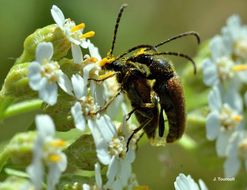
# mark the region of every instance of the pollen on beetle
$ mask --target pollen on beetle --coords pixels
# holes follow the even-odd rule
[[[114,73],[116,72],[110,71],[106,73],[99,76],[99,80],[103,80],[111,77],[116,74]]]
[[[81,30],[85,28],[85,24],[83,23],[76,25],[71,28],[71,32],[75,32],[79,30]]]
[[[81,39],[94,37],[95,36],[95,32],[94,31],[90,31],[86,33],[81,35],[80,37]]]
[[[145,53],[146,49],[147,48],[142,48],[133,55],[137,56]]]
[[[246,71],[247,69],[247,64],[240,64],[238,65],[234,65],[232,68],[232,70],[237,72],[242,71]]]
[[[103,67],[104,66],[107,64],[111,64],[115,59],[115,57],[107,57],[103,58],[99,63],[99,66]]]

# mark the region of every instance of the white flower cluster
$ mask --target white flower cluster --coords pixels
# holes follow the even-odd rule
[[[87,38],[91,37],[95,34],[93,31],[83,34],[84,23],[77,25],[70,19],[65,19],[63,13],[57,6],[53,5],[51,12],[53,18],[58,26],[64,33],[64,34],[71,43],[73,62],[76,64],[81,64],[83,69],[79,72],[72,75],[71,80],[61,69],[58,62],[52,60],[53,52],[53,45],[49,42],[42,42],[37,45],[36,52],[36,60],[32,62],[29,68],[29,84],[31,88],[39,93],[39,97],[45,102],[51,106],[57,104],[58,86],[66,93],[70,96],[74,97],[75,102],[71,109],[71,114],[74,120],[75,126],[79,130],[84,131],[89,128],[94,139],[98,159],[100,163],[108,167],[106,175],[107,179],[106,184],[102,182],[99,163],[95,164],[96,174],[96,184],[85,184],[81,187],[86,190],[91,188],[97,187],[97,189],[113,189],[120,190],[127,186],[132,174],[131,165],[135,158],[135,146],[130,143],[128,152],[126,146],[130,131],[128,128],[130,120],[126,122],[121,121],[122,125],[116,127],[111,119],[116,112],[126,114],[124,102],[120,104],[116,102],[121,96],[117,97],[115,101],[119,106],[115,106],[118,110],[111,110],[107,116],[106,112],[97,112],[107,101],[114,94],[110,93],[106,82],[101,82],[100,85],[95,80],[88,80],[93,76],[99,76],[100,68],[97,64],[101,59],[98,49]],[[32,180],[39,190],[43,182],[44,168],[42,160],[45,156],[48,163],[49,171],[47,181],[49,189],[53,189],[57,182],[61,174],[66,169],[66,157],[63,153],[49,155],[51,147],[47,147],[46,144],[54,134],[54,127],[51,119],[46,116],[37,116],[36,123],[38,130],[38,136],[34,151],[33,161],[27,171],[30,175]],[[80,48],[88,49],[89,54],[83,56]],[[113,102],[111,108],[114,109],[114,101]],[[56,164],[49,164],[54,160]]]
[[[190,175],[186,176],[184,174],[180,173],[179,176],[176,177],[176,181],[174,183],[175,190],[207,190],[207,188],[204,182],[200,179],[199,180],[199,187],[198,185],[192,178]]]
[[[203,67],[204,83],[212,88],[210,92],[209,91],[208,101],[210,112],[207,117],[206,122],[206,132],[208,140],[216,140],[216,151],[219,156],[226,157],[224,168],[226,177],[231,177],[236,176],[240,168],[240,162],[244,160],[246,171],[247,169],[247,134],[246,136],[247,130],[244,115],[246,114],[247,96],[247,92],[245,91],[247,82],[247,26],[241,26],[240,18],[236,15],[232,15],[227,21],[226,26],[222,28],[221,35],[216,36],[209,42],[211,57],[203,61]]]
[[[51,118],[47,115],[38,115],[35,119],[37,130],[37,137],[34,145],[32,162],[30,166],[28,166],[27,171],[36,189],[38,190],[42,189],[45,173],[45,168],[48,167],[48,172],[46,181],[47,185],[47,190],[53,190],[58,182],[62,172],[66,170],[67,164],[67,160],[66,156],[62,151],[63,148],[65,148],[65,143],[62,139],[57,139],[54,137],[55,133],[55,127],[53,122]]]

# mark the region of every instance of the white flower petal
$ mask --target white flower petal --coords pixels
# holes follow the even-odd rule
[[[227,102],[231,107],[231,108],[235,109],[238,113],[242,112],[243,108],[243,103],[240,93],[237,91],[239,90],[233,87],[237,87],[233,85],[230,89],[229,88],[225,94],[224,101],[225,102]]]
[[[238,174],[237,173],[240,169],[241,164],[239,159],[235,156],[231,156],[233,157],[228,157],[225,162],[224,165],[224,176],[227,177],[234,177]]]
[[[246,83],[247,83],[247,76],[246,78],[247,74],[247,71],[241,71],[237,73],[239,78],[241,81],[241,82]]]
[[[120,164],[120,170],[118,174],[119,178],[118,176],[119,179],[116,180],[121,180],[122,187],[123,186],[127,186],[129,178],[131,177],[132,168],[131,167],[131,163],[126,159],[120,159],[119,163],[120,162],[119,166]]]
[[[67,159],[66,155],[62,152],[59,153],[60,157],[61,160],[57,163],[58,167],[61,172],[64,172],[67,166]]]
[[[103,133],[102,135],[102,129],[100,128],[104,127],[102,125],[98,126],[98,123],[97,125],[96,121],[89,119],[88,121],[88,125],[90,129],[93,136],[96,148],[97,156],[101,163],[105,165],[108,165],[110,163],[111,159],[111,157],[108,152],[108,143],[112,140],[110,139],[106,139],[104,135]],[[104,134],[104,129],[103,132]]]
[[[76,97],[78,100],[82,98],[84,95],[85,97],[87,93],[86,89],[87,89],[85,84],[85,80],[78,74],[74,74],[71,79],[74,93]]]
[[[218,58],[223,57],[226,55],[227,55],[228,51],[226,49],[224,45],[223,40],[221,36],[216,36],[211,40],[209,46],[210,44],[211,54],[213,55],[211,55],[214,61],[216,61]]]
[[[233,42],[238,39],[239,35],[240,35],[241,27],[241,23],[240,19],[238,15],[233,15],[227,19],[227,25],[222,29],[223,35],[224,36],[226,36],[229,40],[229,41]]]
[[[222,106],[222,102],[219,88],[215,86],[214,86],[212,90],[209,93],[208,98],[208,102],[209,106],[212,111],[219,110],[220,110],[221,106]]]
[[[85,49],[88,49],[90,44],[91,44],[90,40],[82,40],[80,44],[81,47]]]
[[[216,65],[210,60],[208,59],[204,61],[202,66],[203,76],[203,80],[206,85],[211,86],[212,86],[218,83],[218,78]]]
[[[227,146],[229,142],[230,133],[225,131],[221,131],[219,134],[219,135],[216,141],[216,151],[218,156],[226,156],[226,152]]]
[[[179,176],[176,177],[176,181],[174,183],[175,190],[199,190],[199,188],[197,184],[195,182],[191,177],[190,175],[186,176],[185,175],[180,173]]]
[[[28,77],[29,79],[29,83],[30,87],[34,90],[39,90],[40,88],[42,75],[41,77],[41,67],[40,63],[35,61],[36,62],[32,62],[29,67],[29,73]]]
[[[131,149],[129,149],[126,155],[126,158],[125,159],[130,163],[132,163],[135,159],[136,155],[135,154],[135,150]]]
[[[244,130],[238,130],[236,131],[232,134],[231,135],[229,139],[229,144],[228,144],[226,149],[226,153],[228,157],[235,155],[239,154],[238,153],[238,149],[239,143],[241,140],[241,134],[244,134]]]
[[[89,77],[90,71],[97,67],[97,65],[93,63],[94,64],[89,64],[84,67],[83,70],[83,77],[85,80],[86,81],[87,81]]]
[[[110,156],[107,148],[107,144],[103,145],[102,143],[101,146],[98,144],[97,143],[98,147],[97,145],[96,150],[97,156],[100,162],[105,165],[109,165],[109,164],[111,161],[111,156]]]
[[[61,172],[57,164],[53,163],[55,164],[50,164],[49,167],[49,169],[47,177],[47,190],[52,190],[56,187],[55,186],[59,181],[60,175],[61,177]]]
[[[69,94],[72,95],[73,95],[72,90],[73,90],[72,85],[69,79],[66,74],[65,75],[62,71],[59,76],[58,83],[58,84],[63,90],[64,91]]]
[[[208,189],[206,185],[203,180],[199,179],[199,182],[200,190],[208,190]]]
[[[35,187],[35,189],[42,189],[44,175],[44,171],[43,167],[42,162],[40,159],[36,159],[32,161],[32,164],[27,167],[27,173],[28,173],[31,180]]]
[[[247,170],[247,160],[246,158],[244,162],[245,168],[246,172]]]
[[[71,36],[71,32],[69,31],[67,33],[68,40],[71,42],[71,46],[72,44],[78,46],[80,49],[81,39],[78,39],[73,36]],[[79,38],[80,35],[82,35],[82,32],[78,31],[76,32]],[[72,29],[68,29],[70,30]],[[73,34],[75,34],[74,32]]]
[[[44,82],[39,91],[39,97],[44,101],[50,105],[54,105],[57,101],[57,84],[55,83],[50,83],[47,81],[48,82]]]
[[[99,106],[103,106],[105,102],[106,97],[105,96],[105,89],[103,84],[97,84],[97,82],[93,81],[91,81],[90,84],[91,93],[95,101]]]
[[[100,57],[99,51],[97,47],[95,47],[93,43],[89,43],[89,47],[88,45],[90,56],[93,57],[97,58],[98,61],[101,60],[101,55]]]
[[[102,183],[101,172],[100,164],[98,163],[96,163],[95,166],[95,179],[97,187],[100,188],[102,187]]]
[[[207,139],[212,140],[217,139],[215,138],[219,135],[220,127],[220,121],[219,117],[220,117],[218,112],[216,111],[214,111],[208,114],[210,115],[207,116],[206,123],[206,133]]]
[[[53,121],[50,116],[46,115],[37,115],[35,118],[35,123],[38,131],[38,135],[43,138],[47,137],[48,136],[53,136],[55,133],[55,126],[53,122]]]
[[[80,64],[82,62],[83,58],[82,52],[79,45],[77,45],[73,43],[71,43],[72,56],[75,63]]]
[[[55,5],[53,5],[51,11],[52,16],[57,25],[63,30],[63,26],[65,22],[65,18],[63,12]]]
[[[81,106],[79,102],[77,102],[73,105],[75,106],[72,106],[71,110],[72,116],[73,116],[76,128],[81,130],[84,131],[86,126],[86,122],[82,112]]]
[[[120,166],[119,159],[118,159],[114,156],[113,156],[110,163],[108,167],[107,174],[106,172],[107,178],[108,180],[106,186],[107,184],[107,186],[112,184],[114,181],[117,174],[118,172],[119,174]]]
[[[106,115],[101,116],[98,120],[97,118],[96,122],[97,126],[99,126],[98,128],[100,132],[101,133],[103,138],[108,142],[110,142],[114,136],[116,136],[117,133],[116,130],[115,126],[112,124],[111,119]]]
[[[90,190],[91,189],[89,185],[87,184],[83,184],[82,186],[83,190]]]
[[[36,49],[36,61],[40,62],[38,63],[43,63],[44,60],[49,60],[47,61],[51,60],[53,53],[53,46],[51,42],[43,42],[39,43]]]

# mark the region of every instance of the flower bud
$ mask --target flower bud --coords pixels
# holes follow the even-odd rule
[[[53,60],[57,60],[67,55],[67,53],[71,46],[71,44],[66,37],[59,27],[57,25],[53,24],[54,25],[49,25],[43,28],[38,29],[32,34],[27,37],[24,42],[24,50],[21,56],[17,61],[17,63],[29,62],[35,60],[35,54],[37,45],[41,42],[52,42],[54,49]]]
[[[12,97],[16,98],[20,100],[26,99],[28,98],[29,99],[37,96],[35,91],[34,91],[29,87],[28,80],[28,68],[30,63],[23,63],[21,64],[17,64],[12,67],[7,76],[5,79],[1,92],[1,95],[4,97]]]

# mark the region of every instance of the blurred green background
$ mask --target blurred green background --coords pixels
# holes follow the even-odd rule
[[[206,1],[200,0],[137,0],[133,1],[129,0],[59,0],[55,1],[47,0],[0,0],[0,69],[0,84],[2,84],[6,74],[22,51],[23,42],[26,37],[38,28],[54,23],[50,13],[51,6],[55,4],[61,8],[64,13],[66,18],[70,17],[78,23],[82,22],[86,23],[86,31],[94,30],[97,34],[92,40],[95,45],[99,47],[101,55],[104,56],[110,47],[115,22],[115,18],[121,4],[128,3],[129,7],[125,12],[121,22],[116,45],[115,54],[119,54],[129,48],[138,44],[155,44],[172,36],[183,32],[192,30],[196,31],[200,34],[202,41],[206,40],[218,33],[228,17],[235,13],[241,16],[243,23],[247,23],[247,0],[210,0]],[[200,148],[196,150],[186,151],[176,144],[161,148],[152,147],[148,144],[140,147],[138,151],[137,158],[134,164],[134,170],[141,185],[147,184],[151,189],[157,190],[164,189],[173,189],[173,183],[177,175],[181,172],[187,174],[191,174],[194,179],[202,178],[210,189],[236,189],[243,190],[247,187],[246,180],[240,176],[233,182],[213,182],[214,177],[223,177],[223,159],[216,158],[214,143],[208,142],[205,138],[204,129],[194,129]],[[177,41],[163,47],[163,50],[171,50],[185,53],[192,56],[196,54],[197,44],[190,38],[185,38]],[[181,59],[176,58],[172,59],[176,62],[181,62]],[[176,68],[180,68],[180,64],[176,64]]]

